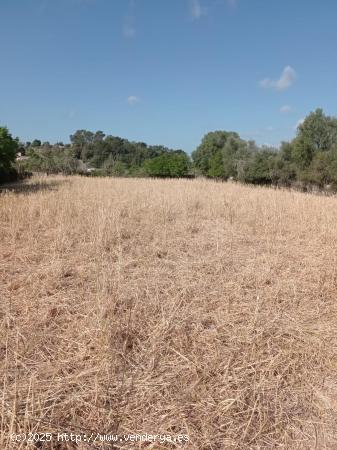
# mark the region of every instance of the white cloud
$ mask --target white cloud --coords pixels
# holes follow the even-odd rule
[[[128,104],[132,106],[140,102],[140,98],[136,96],[130,95],[127,99]]]
[[[199,0],[190,0],[190,13],[193,19],[197,20],[198,19],[204,14],[201,4]]]
[[[260,81],[260,86],[264,88],[271,88],[276,90],[281,91],[285,90],[291,87],[294,82],[296,77],[296,73],[294,69],[290,66],[286,66],[283,70],[281,75],[279,79],[275,80],[271,80],[270,78],[266,78]]]
[[[284,105],[280,108],[280,112],[282,113],[286,113],[285,114],[290,112],[292,109],[293,108],[289,105]]]

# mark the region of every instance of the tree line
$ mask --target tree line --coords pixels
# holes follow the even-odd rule
[[[17,177],[22,177],[31,172],[74,174],[82,174],[94,176],[118,176],[183,177],[204,176],[210,178],[224,180],[232,179],[240,182],[267,185],[289,186],[296,185],[304,187],[315,186],[337,190],[337,118],[325,115],[322,109],[318,109],[308,115],[298,127],[295,138],[289,142],[283,142],[279,149],[265,146],[258,146],[255,142],[242,139],[236,132],[226,131],[214,131],[206,134],[197,148],[190,156],[182,150],[173,150],[160,145],[155,146],[140,142],[134,142],[118,137],[106,135],[101,131],[78,130],[70,137],[70,144],[42,142],[36,139],[32,142],[23,143],[12,137],[7,128],[0,126],[0,182],[9,181]]]
[[[173,150],[160,145],[152,146],[142,142],[134,142],[118,137],[106,135],[101,131],[92,132],[85,130],[77,130],[70,138],[70,144],[42,142],[36,139],[32,142],[27,142],[23,144],[19,144],[18,151],[20,155],[16,162],[16,166],[19,172],[44,172],[48,174],[58,173],[69,174],[83,174],[95,176],[147,176],[170,177],[182,177],[187,175],[191,167],[190,157],[183,150]]]
[[[337,190],[337,118],[325,115],[322,109],[318,109],[308,115],[298,127],[296,137],[290,142],[283,142],[279,149],[271,148],[265,146],[259,147],[252,141],[245,141],[235,132],[216,131],[207,134],[192,155],[195,169],[207,177],[225,179],[231,178],[243,182],[257,184],[272,184],[281,186],[302,185],[303,187],[314,186],[321,188],[328,187]]]

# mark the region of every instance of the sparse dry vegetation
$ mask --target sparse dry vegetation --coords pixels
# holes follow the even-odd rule
[[[66,177],[30,179],[21,191],[0,194],[0,307],[1,437],[0,448],[26,448],[10,441],[12,432],[71,432],[189,434],[189,448],[204,450],[237,449],[337,449],[337,359],[337,198],[200,180],[154,180]],[[180,449],[172,444],[129,444],[122,448]],[[57,443],[39,445],[43,448],[96,448],[85,444]],[[115,448],[110,444],[100,444],[97,448]]]

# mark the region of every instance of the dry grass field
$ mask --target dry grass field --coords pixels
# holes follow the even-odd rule
[[[56,449],[81,448],[169,449],[180,448],[207,450],[234,449],[337,449],[337,198],[200,180],[154,180],[68,177],[31,178],[19,191],[0,194],[0,393],[1,449],[28,448],[28,442],[13,442],[12,433],[76,433],[189,435],[188,445],[166,442],[101,443],[47,441],[34,443],[30,448]]]

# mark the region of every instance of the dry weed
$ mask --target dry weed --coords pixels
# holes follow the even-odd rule
[[[11,442],[10,433],[39,432],[189,434],[189,448],[204,450],[237,449],[337,449],[337,390],[336,379],[337,321],[337,198],[199,180],[174,180],[100,179],[51,177],[46,179],[33,179],[19,192],[0,194],[0,302],[1,449],[25,448],[25,444]],[[36,444],[36,448],[120,448],[111,444],[87,446],[54,442]],[[179,445],[127,443],[122,448],[172,449]]]

